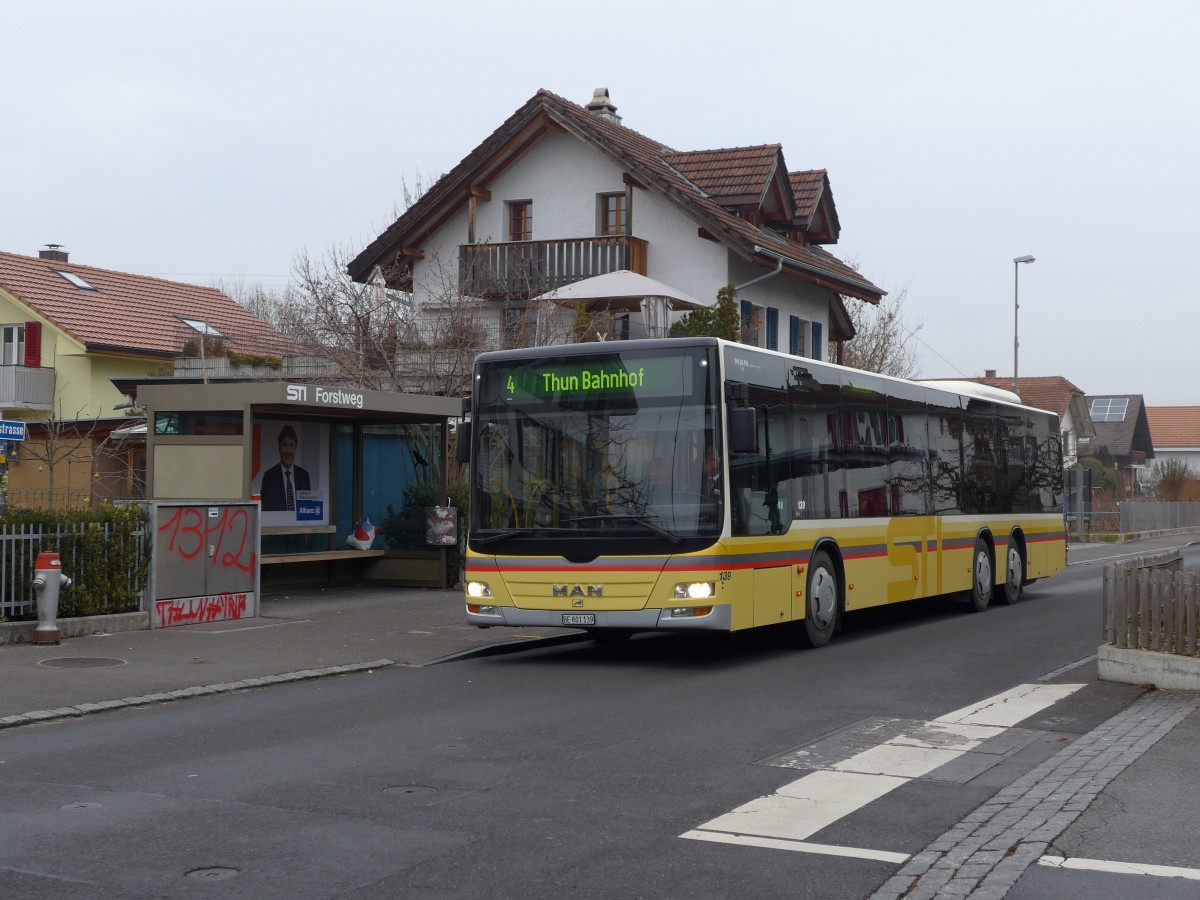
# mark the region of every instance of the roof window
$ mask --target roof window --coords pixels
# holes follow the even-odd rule
[[[214,327],[199,319],[182,318],[183,322],[194,330],[203,335],[219,338],[225,337]]]
[[[93,291],[98,291],[98,289],[90,284],[80,276],[68,270],[54,269],[55,272],[76,287],[82,290]]]

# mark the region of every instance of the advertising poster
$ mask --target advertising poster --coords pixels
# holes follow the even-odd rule
[[[253,424],[253,461],[252,494],[261,498],[261,523],[263,527],[328,525],[329,521],[329,486],[328,425],[324,423],[255,417]]]

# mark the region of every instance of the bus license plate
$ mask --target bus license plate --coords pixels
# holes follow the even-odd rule
[[[596,624],[596,618],[594,614],[562,614],[562,625],[574,625],[579,626]]]

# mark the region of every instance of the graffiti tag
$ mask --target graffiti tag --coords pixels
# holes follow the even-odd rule
[[[158,627],[241,619],[245,616],[248,606],[249,595],[245,593],[234,593],[227,592],[216,595],[155,601],[155,611]]]

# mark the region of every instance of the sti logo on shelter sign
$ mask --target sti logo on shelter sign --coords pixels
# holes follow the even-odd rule
[[[26,439],[26,423],[21,421],[8,421],[0,420],[0,440],[13,440],[22,441]]]
[[[361,410],[365,406],[364,394],[331,389],[313,385],[311,393],[313,398],[311,402],[324,405],[351,406]],[[288,384],[286,388],[286,397],[287,401],[309,403],[310,385],[304,385]]]

